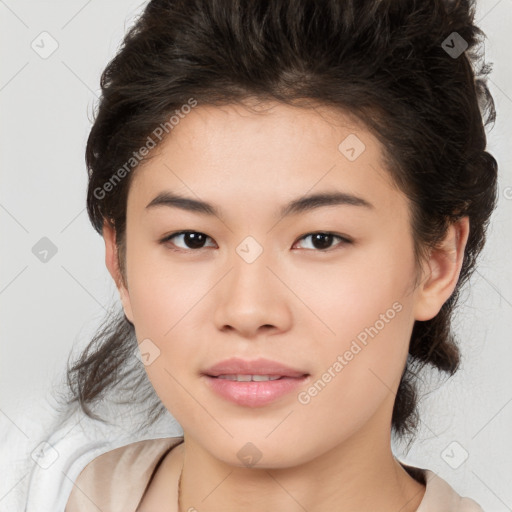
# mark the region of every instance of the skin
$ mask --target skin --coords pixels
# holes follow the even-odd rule
[[[183,428],[185,443],[171,451],[159,468],[139,510],[176,511],[176,483],[182,467],[181,510],[219,511],[358,511],[405,512],[417,510],[426,488],[407,474],[392,454],[390,425],[394,398],[405,365],[414,321],[433,318],[456,287],[469,228],[467,217],[450,227],[442,244],[417,268],[414,262],[408,200],[393,184],[383,162],[382,145],[362,124],[348,115],[324,107],[304,108],[269,102],[264,108],[197,106],[175,128],[149,160],[136,171],[127,199],[126,276],[121,276],[114,230],[105,222],[106,264],[118,287],[126,316],[134,325],[139,343],[149,337],[161,354],[145,369],[160,399]],[[230,403],[209,390],[200,376],[201,370],[233,355],[249,360],[264,356],[310,373],[310,380],[300,390],[308,390],[350,347],[353,340],[397,302],[402,308],[307,405],[299,402],[295,391],[264,407],[250,408]],[[349,205],[327,206],[281,218],[279,207],[308,193],[334,190],[348,192],[369,201],[374,208]],[[145,208],[164,189],[214,204],[221,210],[221,218],[164,206]],[[337,147],[350,134],[355,134],[367,147],[355,161],[349,161]],[[162,238],[183,229],[207,234],[203,249],[192,249],[181,235],[163,244]],[[249,264],[235,250],[247,236],[252,236],[264,251]],[[236,454],[249,441],[263,454],[255,465],[247,468]],[[333,238],[322,251],[307,234],[329,231],[351,239],[352,244]]]

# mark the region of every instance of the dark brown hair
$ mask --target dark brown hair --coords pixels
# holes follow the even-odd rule
[[[87,211],[94,228],[101,234],[104,221],[115,227],[121,268],[124,277],[124,241],[127,193],[136,168],[131,158],[155,136],[157,127],[167,125],[172,114],[179,116],[192,97],[199,105],[223,105],[252,99],[308,106],[308,102],[326,105],[357,116],[382,142],[391,177],[410,202],[416,262],[442,239],[450,223],[469,215],[470,233],[456,290],[433,320],[414,322],[408,360],[396,397],[392,418],[393,432],[401,437],[414,434],[417,424],[417,373],[427,365],[451,376],[459,366],[460,354],[450,325],[460,290],[474,270],[476,259],[484,244],[487,225],[496,203],[497,163],[486,150],[485,125],[495,119],[494,104],[485,81],[490,67],[481,61],[480,47],[484,34],[474,23],[474,6],[470,1],[404,0],[152,0],[125,37],[122,47],[101,75],[102,94],[85,150],[89,177]],[[87,348],[68,368],[69,404],[76,402],[89,416],[101,419],[91,408],[115,389],[129,392],[127,399],[148,404],[145,426],[149,426],[166,410],[150,384],[143,366],[133,355],[137,345],[133,326],[120,310],[108,317]]]

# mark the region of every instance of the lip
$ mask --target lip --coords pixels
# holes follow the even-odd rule
[[[238,358],[232,358],[220,362],[202,372],[202,376],[210,390],[227,400],[241,406],[252,407],[261,407],[271,403],[294,390],[305,383],[309,376],[307,372],[296,369],[275,361],[262,358],[252,361],[248,361]],[[220,375],[259,375],[280,376],[280,379],[269,381],[259,381],[241,382],[217,378]]]
[[[302,377],[308,373],[272,360],[261,358],[252,361],[248,361],[235,357],[220,362],[205,370],[202,373],[209,376],[230,375],[234,374],[247,375],[263,375],[280,376],[294,378]]]

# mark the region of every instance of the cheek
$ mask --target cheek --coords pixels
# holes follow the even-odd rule
[[[199,354],[205,353],[201,345],[206,337],[198,332],[204,324],[204,318],[207,313],[202,309],[207,302],[206,295],[210,287],[207,280],[198,278],[197,269],[193,265],[176,267],[161,259],[146,257],[141,253],[129,259],[128,279],[130,291],[130,300],[137,340],[141,343],[141,353],[146,347],[151,354],[156,354],[151,363],[145,366],[148,377],[161,401],[180,424],[187,424],[187,418],[193,417],[201,412],[194,409],[194,405],[183,386],[188,387],[186,379],[190,379],[190,371]]]
[[[322,272],[310,277],[303,278],[299,293],[305,298],[312,311],[323,323],[321,340],[328,346],[341,347],[334,340],[351,340],[357,337],[363,342],[373,334],[388,339],[389,343],[403,341],[403,333],[399,327],[403,321],[407,326],[412,320],[407,312],[412,302],[413,296],[410,292],[410,285],[413,279],[414,266],[412,255],[399,255],[400,251],[389,247],[374,247],[345,261],[331,265]],[[398,340],[394,328],[402,333]]]
[[[343,269],[333,272],[316,282],[315,287],[309,289],[308,295],[317,315],[330,328],[314,337],[317,375],[317,383],[304,396],[304,401],[320,408],[314,413],[322,415],[321,407],[326,407],[328,403],[336,403],[342,408],[332,412],[341,420],[347,410],[362,417],[376,408],[397,387],[406,362],[413,323],[413,304],[410,284],[413,278],[414,266],[412,257],[399,257],[388,248],[388,252],[376,251],[375,255],[367,254],[358,265],[353,265],[349,272]]]
[[[130,301],[134,317],[134,323],[144,336],[154,335],[157,339],[162,339],[170,334],[189,313],[200,300],[208,290],[208,283],[203,279],[198,279],[197,267],[192,264],[178,264],[171,262],[170,258],[166,258],[163,249],[133,250],[128,257],[128,276]]]
[[[297,395],[296,421],[306,421],[311,432],[322,432],[326,449],[333,440],[342,441],[364,428],[371,418],[382,413],[384,407],[392,407],[400,379],[407,360],[408,344],[412,329],[412,308],[406,300],[390,301],[397,296],[392,293],[373,294],[367,295],[360,292],[359,296],[348,303],[346,310],[331,317],[337,336],[323,337],[322,346],[315,346],[316,370],[315,378]]]

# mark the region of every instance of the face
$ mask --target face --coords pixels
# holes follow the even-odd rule
[[[259,465],[283,467],[299,464],[362,439],[386,439],[395,394],[406,360],[414,319],[429,319],[437,313],[456,281],[457,268],[442,282],[417,287],[408,200],[391,182],[378,140],[356,120],[327,108],[305,109],[275,103],[255,112],[240,106],[198,106],[179,122],[154,156],[135,172],[128,196],[126,239],[126,286],[120,287],[125,313],[135,326],[138,342],[146,360],[146,372],[162,402],[184,429],[186,440],[228,464],[242,465],[244,456],[261,457]],[[286,366],[288,370],[265,366],[220,369],[220,374],[286,374],[281,379],[263,382],[237,382],[214,375],[213,366],[233,357],[249,363],[264,359]],[[210,204],[201,208],[170,200],[171,194]],[[107,263],[114,276],[114,244],[107,241]],[[317,193],[331,195],[331,200],[304,201]]]

